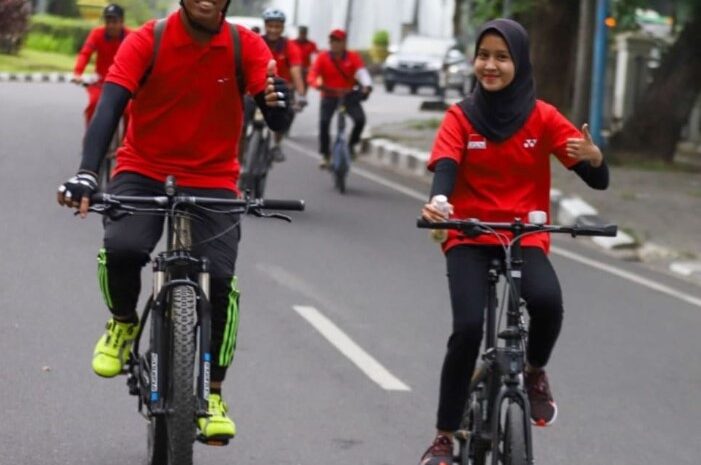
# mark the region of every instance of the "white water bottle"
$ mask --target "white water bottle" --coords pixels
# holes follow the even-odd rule
[[[446,216],[446,219],[450,214],[450,205],[445,195],[437,195],[432,198],[431,202],[434,207]],[[433,229],[430,233],[431,237],[434,241],[438,243],[442,243],[446,241],[448,236],[448,231],[443,229]]]

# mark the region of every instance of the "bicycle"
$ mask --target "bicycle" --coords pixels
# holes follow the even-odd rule
[[[337,116],[337,133],[332,150],[330,167],[334,178],[334,186],[341,194],[345,194],[346,190],[346,179],[350,170],[351,162],[351,156],[345,134],[346,121],[345,121],[347,110],[344,96],[343,100],[339,106]]]
[[[262,112],[251,99],[246,105],[247,109],[246,113],[249,114],[250,108],[255,107],[245,127],[244,140],[241,163],[241,172],[239,180],[239,188],[244,192],[250,192],[251,197],[260,198],[264,196],[268,172],[273,164],[273,155],[270,146],[272,132],[267,126]]]
[[[304,211],[305,203],[297,200],[225,199],[178,195],[174,177],[169,177],[165,183],[165,195],[149,197],[112,195],[101,193],[93,195],[90,210],[114,218],[132,214],[146,214],[163,215],[167,218],[167,249],[156,256],[153,262],[153,290],[140,317],[141,324],[124,370],[130,395],[138,396],[138,410],[148,421],[148,465],[191,465],[194,440],[211,445],[228,445],[228,438],[206,438],[196,434],[196,420],[207,416],[211,366],[211,310],[208,298],[210,283],[208,258],[192,256],[191,221],[198,218],[194,212],[199,208],[212,212],[211,207],[232,207],[228,210],[221,210],[221,214],[249,214],[265,218],[276,218],[290,222],[292,218],[278,213],[266,213],[262,210],[281,210]],[[140,349],[145,321],[150,321],[149,349],[142,354]],[[213,237],[229,232],[229,228]]]
[[[126,130],[124,117],[119,120],[118,125],[112,137],[105,157],[98,171],[98,191],[106,191],[113,170],[116,165],[116,157],[117,151],[122,144]],[[102,81],[95,75],[90,78],[81,80],[77,83],[86,89],[92,86],[102,87]]]
[[[483,465],[487,463],[509,465],[534,464],[530,415],[530,404],[524,387],[522,374],[525,366],[525,351],[527,334],[523,308],[526,304],[521,299],[521,273],[523,264],[521,242],[525,236],[541,232],[569,234],[573,237],[580,236],[616,236],[617,225],[589,226],[580,225],[560,226],[545,224],[547,216],[544,211],[529,212],[529,222],[525,223],[517,217],[512,223],[482,222],[476,219],[454,220],[433,223],[423,219],[417,221],[418,228],[435,229],[451,229],[469,237],[476,237],[483,234],[492,234],[499,238],[504,251],[504,258],[493,262],[488,271],[489,288],[486,311],[484,351],[481,356],[482,362],[474,371],[460,429],[455,434],[460,453],[454,457],[454,462],[463,465]],[[497,318],[497,286],[501,275],[505,277],[504,294],[509,295],[503,301]],[[505,327],[500,330],[505,305],[507,309]],[[502,232],[512,233],[510,237]]]

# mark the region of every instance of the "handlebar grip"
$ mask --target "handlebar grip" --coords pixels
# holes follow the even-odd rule
[[[105,194],[104,192],[99,192],[91,195],[90,203],[91,205],[95,204],[99,204],[104,202],[104,198]]]
[[[606,225],[598,226],[576,227],[574,232],[579,236],[597,236],[616,237],[618,230],[618,226],[614,224],[610,224]]]
[[[260,208],[275,210],[301,211],[305,211],[305,202],[302,200],[287,200],[265,199],[260,200]]]
[[[427,220],[423,218],[418,218],[416,222],[417,228],[428,229],[432,229],[433,227],[433,223],[432,223]]]
[[[447,230],[449,229],[458,230],[468,226],[467,223],[462,223],[455,221],[431,222],[421,217],[417,219],[417,227],[423,229],[430,229],[435,230],[442,229]]]

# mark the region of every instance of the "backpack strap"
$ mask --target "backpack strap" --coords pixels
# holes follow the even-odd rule
[[[152,72],[155,65],[156,60],[160,47],[161,42],[167,23],[167,18],[163,18],[156,21],[154,28],[154,44],[153,53],[149,65],[146,70],[140,81],[139,85],[141,88],[145,84]]]
[[[236,25],[229,23],[233,44],[233,49],[235,65],[236,80],[242,106],[244,103],[244,96],[246,92],[246,88],[245,77],[243,71],[241,48],[241,42],[238,28]]]

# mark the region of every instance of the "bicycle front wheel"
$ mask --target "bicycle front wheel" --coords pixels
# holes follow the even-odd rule
[[[196,292],[191,286],[178,286],[172,289],[170,305],[171,353],[169,368],[167,405],[168,411],[165,416],[166,422],[166,431],[168,442],[168,465],[193,465],[193,443],[195,439],[195,422],[196,400],[194,393],[194,373],[196,353],[195,344],[196,309]]]
[[[507,409],[504,423],[502,453],[504,465],[527,465],[526,438],[525,421],[523,408],[517,402],[510,402]]]

